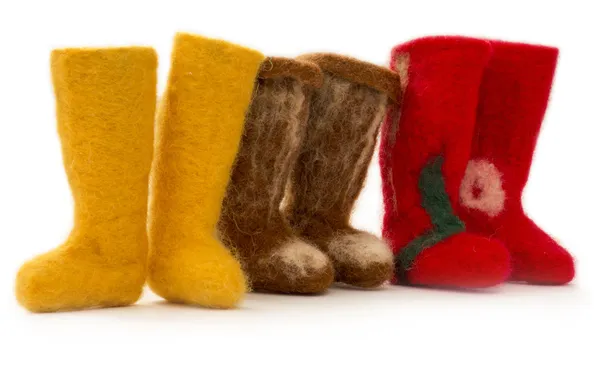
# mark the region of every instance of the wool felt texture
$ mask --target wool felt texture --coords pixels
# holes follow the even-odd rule
[[[156,98],[156,76],[157,58],[153,49],[142,47],[123,47],[96,49],[62,49],[53,51],[51,57],[51,70],[56,100],[56,115],[64,166],[75,203],[74,226],[66,242],[59,247],[24,264],[19,271],[16,280],[16,296],[19,303],[30,311],[43,312],[129,305],[137,301],[144,285],[147,250],[146,218],[147,212],[148,179],[152,155],[153,127]]]
[[[252,103],[246,117],[244,132],[224,201],[219,226],[220,235],[225,244],[235,250],[254,290],[287,293],[321,293],[329,287],[333,280],[333,267],[327,256],[316,247],[298,238],[281,212],[280,207],[291,169],[299,154],[300,146],[306,134],[309,100],[314,88],[319,86],[323,78],[321,71],[315,64],[284,58],[269,58],[262,64]]]
[[[296,59],[309,61],[315,63],[323,70],[342,79],[353,82],[360,85],[369,87],[386,95],[393,101],[397,101],[401,96],[401,86],[398,75],[388,69],[363,61],[354,58],[328,53],[312,53],[301,55]]]
[[[464,232],[464,224],[457,216],[459,188],[469,157],[481,77],[492,50],[487,41],[458,37],[427,37],[401,44],[392,50],[391,68],[399,72],[404,90],[401,112],[398,106],[390,111],[383,126],[379,157],[382,177],[384,204],[383,237],[389,242],[396,257],[396,282],[420,285],[455,288],[477,288],[493,286],[504,281],[509,273],[509,254],[501,242]]]
[[[373,153],[379,129],[392,95],[398,93],[400,84],[398,75],[385,68],[342,56],[331,54],[308,54],[299,58],[318,64],[324,71],[323,85],[313,95],[311,100],[307,134],[302,143],[300,153],[291,176],[285,207],[287,217],[297,234],[327,253],[334,265],[336,281],[360,287],[370,288],[379,286],[391,278],[393,270],[393,258],[390,248],[376,236],[353,228],[349,223],[353,206],[362,189]]]
[[[261,53],[223,41],[181,33],[175,36],[169,77],[157,122],[157,137],[152,171],[149,233],[150,243],[148,284],[154,292],[169,301],[215,308],[232,308],[239,302],[246,291],[246,281],[239,263],[216,238],[216,228],[229,176],[242,133],[245,113],[250,102],[255,79],[264,57]]]
[[[524,212],[521,200],[523,190],[526,185],[538,135],[547,105],[558,55],[558,49],[551,47],[496,41],[491,41],[493,52],[482,78],[476,124],[470,162],[461,187],[461,199],[463,215],[469,230],[488,236],[492,236],[504,242],[511,255],[512,265],[511,280],[543,284],[565,284],[572,280],[575,272],[573,259],[569,253],[535,224]]]

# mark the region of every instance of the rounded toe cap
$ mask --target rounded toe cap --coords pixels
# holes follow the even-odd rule
[[[392,277],[394,264],[393,261],[393,255],[388,245],[380,239],[371,234],[363,232],[336,235],[329,243],[327,247],[328,252],[335,266],[336,280],[351,285],[363,288],[375,288],[382,285]]]
[[[433,246],[425,249],[415,260],[411,269],[406,272],[407,279],[411,284],[457,288],[483,288],[495,286],[505,281],[510,273],[510,255],[502,242],[496,240],[484,238],[476,235],[465,233],[460,233],[448,238]]]
[[[315,294],[324,293],[333,282],[334,276],[334,268],[327,255],[314,246],[299,239],[292,239],[268,255],[259,259],[254,267],[250,267],[249,272],[254,290],[298,294]]]
[[[188,304],[211,308],[233,308],[241,301],[247,290],[247,285],[245,276],[238,261],[223,247],[219,245],[214,248],[203,248],[200,254],[196,248],[185,248],[175,254],[167,256],[151,256],[148,274],[148,284],[155,293],[171,302]]]
[[[556,243],[543,246],[535,246],[535,248],[528,248],[527,253],[523,252],[513,253],[513,261],[514,269],[511,275],[511,280],[516,281],[522,281],[533,284],[548,285],[560,285],[567,284],[572,281],[575,275],[575,263],[573,258],[568,251]]]

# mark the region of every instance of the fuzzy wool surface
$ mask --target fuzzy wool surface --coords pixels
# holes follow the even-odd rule
[[[397,101],[401,96],[401,86],[399,79],[399,75],[389,69],[350,57],[328,53],[310,53],[298,57],[297,60],[305,60],[316,64],[323,70],[342,79],[353,82],[359,85],[366,86],[384,94],[393,101]]]
[[[234,250],[242,264],[253,289],[261,291],[287,293],[320,293],[327,289],[333,280],[333,267],[327,256],[316,247],[296,237],[280,210],[286,185],[292,167],[296,160],[306,133],[309,100],[315,86],[321,85],[323,76],[316,64],[284,58],[268,58],[262,65],[251,106],[247,114],[242,140],[225,197],[219,225],[219,234],[224,243]]]
[[[293,171],[285,206],[287,216],[297,234],[320,248],[329,255],[334,265],[337,281],[361,287],[370,288],[380,286],[392,276],[393,257],[387,245],[373,235],[354,229],[350,224],[350,217],[355,202],[364,184],[369,163],[372,157],[379,129],[389,102],[390,90],[395,91],[400,86],[398,75],[387,69],[346,57],[330,54],[310,54],[299,58],[317,63],[325,72],[324,85],[314,93],[311,101],[307,135],[302,144],[300,155]],[[377,83],[366,84],[372,82],[373,76],[378,76]]]
[[[422,244],[418,254],[412,257],[410,266],[400,265],[396,279],[411,284],[458,288],[473,288],[493,286],[504,281],[509,273],[509,258],[507,250],[499,241],[461,232],[460,220],[455,220],[459,196],[459,189],[469,158],[477,106],[479,88],[483,71],[490,57],[491,47],[487,41],[458,37],[426,37],[397,46],[392,52],[391,68],[399,72],[404,91],[401,101],[402,106],[391,110],[384,124],[380,149],[380,161],[384,201],[383,236],[391,245],[400,262],[405,259],[404,248],[413,247],[415,241]],[[423,172],[431,161],[438,157],[444,161],[439,175],[423,177]],[[449,220],[457,226],[449,227]]]
[[[245,113],[249,105],[256,76],[264,58],[261,53],[223,41],[182,33],[175,36],[169,78],[157,121],[157,135],[152,172],[149,233],[150,243],[148,284],[153,291],[169,301],[218,308],[231,308],[238,304],[246,291],[246,280],[239,263],[215,236],[223,199],[242,133]]]
[[[460,188],[460,198],[462,206],[469,209],[475,209],[482,212],[492,218],[500,214],[504,208],[506,200],[506,193],[502,186],[502,174],[493,163],[482,159],[469,160]]]
[[[481,85],[475,130],[470,163],[461,187],[462,212],[469,230],[488,237],[492,236],[504,242],[511,255],[512,267],[511,280],[542,284],[566,284],[574,278],[575,270],[572,256],[550,236],[542,230],[524,213],[521,201],[523,189],[526,185],[538,135],[547,105],[558,55],[558,49],[551,47],[496,41],[491,41],[492,56],[484,72]]]
[[[74,226],[67,240],[63,245],[24,264],[19,271],[16,280],[16,296],[19,303],[30,311],[42,312],[128,305],[136,302],[141,294],[145,279],[147,248],[146,222],[149,174],[152,155],[153,127],[156,98],[156,76],[157,58],[153,49],[140,47],[98,49],[63,49],[52,51],[51,67],[56,103],[57,121],[65,169],[75,203]]]

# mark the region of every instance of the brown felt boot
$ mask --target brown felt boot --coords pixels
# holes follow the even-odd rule
[[[306,133],[309,98],[314,88],[320,86],[323,76],[316,64],[283,58],[268,58],[262,65],[252,104],[247,114],[243,137],[228,187],[219,223],[219,232],[224,243],[233,249],[242,263],[253,290],[288,293],[317,293],[325,291],[333,282],[333,267],[327,256],[316,247],[303,241],[295,236],[289,224],[280,211],[280,207],[289,175],[298,155],[300,147]]]
[[[378,287],[389,279],[393,271],[393,256],[387,245],[374,235],[354,229],[349,223],[353,206],[363,186],[381,123],[391,100],[396,98],[400,83],[398,75],[388,69],[350,58],[331,54],[308,54],[297,59],[316,63],[324,72],[324,83],[312,96],[306,136],[292,174],[285,208],[287,216],[296,233],[328,254],[334,264],[336,281],[364,288]]]

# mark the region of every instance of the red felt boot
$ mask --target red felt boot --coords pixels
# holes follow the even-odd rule
[[[477,119],[472,149],[472,157],[460,189],[461,213],[470,231],[497,238],[505,243],[511,255],[512,263],[512,280],[543,284],[566,284],[574,278],[574,264],[571,255],[559,245],[524,214],[521,201],[522,193],[527,180],[536,142],[547,104],[559,50],[549,47],[503,42],[492,42],[492,56],[482,78]]]
[[[400,74],[404,90],[401,115],[398,111],[390,112],[382,129],[380,160],[384,200],[383,237],[388,240],[396,257],[396,281],[410,284],[457,288],[476,288],[493,286],[504,281],[509,273],[509,255],[502,243],[465,232],[465,225],[456,215],[455,210],[459,201],[459,187],[470,155],[471,141],[475,121],[480,80],[491,51],[488,41],[457,37],[428,37],[397,46],[393,51],[391,67]]]

